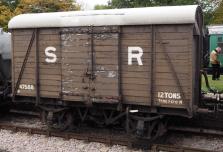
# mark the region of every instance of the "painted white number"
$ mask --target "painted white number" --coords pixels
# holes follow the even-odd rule
[[[24,90],[34,90],[34,85],[28,84],[20,84],[19,87],[19,89]]]
[[[183,100],[181,99],[181,95],[180,93],[164,92],[158,92],[158,102],[162,104],[170,104],[183,105]]]
[[[143,49],[140,47],[128,47],[128,65],[132,65],[132,60],[133,58],[137,59],[138,65],[143,65],[141,57],[142,57],[143,53]]]
[[[48,63],[55,63],[57,61],[57,57],[55,53],[56,52],[56,48],[54,47],[47,47],[45,50],[45,55],[48,57],[44,60]]]

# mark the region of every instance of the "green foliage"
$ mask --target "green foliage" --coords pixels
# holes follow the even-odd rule
[[[80,10],[80,6],[76,4],[74,0],[0,0],[0,26],[4,28],[4,30],[7,30],[7,26],[9,21],[13,16],[25,13],[32,13],[49,12],[68,11]]]
[[[112,7],[108,5],[96,5],[95,8],[95,10],[99,10],[108,9],[112,9]]]
[[[7,30],[7,26],[8,22],[13,15],[13,14],[9,8],[3,5],[0,5],[0,27],[1,27],[5,30]]]
[[[16,8],[19,3],[19,0],[0,0],[1,4],[9,8],[10,8],[11,12],[12,11]]]
[[[218,4],[219,0],[112,0],[108,3],[107,7],[106,5],[100,6],[95,7],[95,9],[99,9],[116,8],[128,8],[143,7],[162,6],[167,6],[184,5],[192,5],[197,4],[201,6],[204,12],[204,18],[205,24],[210,24],[212,20],[213,11],[216,7]]]
[[[212,23],[215,24],[223,24],[223,1],[222,1],[219,6],[215,11],[213,14],[213,19]]]
[[[195,1],[193,0],[112,0],[110,3],[110,5],[114,8],[126,8],[141,7],[158,6],[162,6],[179,5],[184,5],[195,4]]]
[[[211,88],[215,90],[218,90],[219,92],[223,92],[223,76],[220,77],[220,80],[212,80],[212,76],[210,75],[208,75],[208,80]],[[206,92],[208,92],[208,88],[206,86],[205,80],[203,76],[202,79],[202,83],[201,87],[202,85],[202,90]]]
[[[20,0],[20,2],[17,6],[15,10],[15,13],[16,15],[24,13],[35,13],[48,12],[52,12],[65,11],[78,10],[79,8],[79,6],[73,4],[73,0],[39,0]]]

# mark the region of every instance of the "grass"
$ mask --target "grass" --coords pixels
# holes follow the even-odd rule
[[[223,92],[223,76],[220,77],[220,80],[212,80],[212,76],[210,75],[208,75],[208,77],[209,83],[211,88],[220,91],[218,92]],[[202,75],[202,90],[206,92],[208,91],[208,90],[205,83],[204,77]]]

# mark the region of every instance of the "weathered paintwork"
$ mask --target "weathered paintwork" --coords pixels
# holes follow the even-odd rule
[[[68,102],[73,104],[81,102],[87,104],[101,103],[106,104],[117,104],[147,107],[148,109],[147,113],[151,111],[162,114],[182,115],[191,117],[194,109],[198,103],[200,94],[200,73],[202,45],[202,16],[199,8],[197,11],[196,24],[147,25],[97,26],[68,27],[52,28],[24,29],[12,29],[13,51],[13,80],[14,96],[39,97],[41,101],[45,98]],[[32,42],[33,35],[35,37]]]

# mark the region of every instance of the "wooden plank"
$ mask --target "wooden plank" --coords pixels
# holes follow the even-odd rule
[[[40,57],[39,59],[40,63],[49,64],[54,65],[55,63],[47,63],[46,60],[47,57]],[[23,63],[24,59],[24,57],[14,57],[15,62],[22,63]],[[27,62],[34,63],[35,63],[35,57],[33,56],[34,57],[31,56],[29,57]],[[56,63],[57,62],[59,63],[60,62],[60,58],[57,57]]]
[[[163,72],[165,73],[158,73],[156,74],[156,78],[157,80],[162,79],[171,80],[175,80],[173,77],[173,73],[167,73]],[[191,74],[187,73],[187,74],[176,73],[176,74],[180,80],[187,80],[188,82],[189,79],[189,75]]]
[[[128,96],[129,95],[137,97],[146,97],[144,98],[149,97],[150,97],[149,91],[145,90],[139,90],[141,91],[137,90],[123,90],[123,94],[124,96],[127,95]]]
[[[171,33],[169,32],[178,33],[187,33],[191,31],[192,29],[193,31],[193,25],[189,26],[191,25],[176,25],[178,26],[174,25],[156,25],[156,32],[165,33]]]
[[[159,79],[155,81],[155,85],[160,85],[173,86],[177,86],[177,81],[172,79],[173,80],[167,79]],[[181,79],[179,80],[181,85],[184,86],[190,86],[190,84],[188,84],[188,80],[183,80]]]
[[[160,40],[156,39],[156,45],[161,45],[161,49],[163,45],[164,46],[175,46],[173,47],[178,46],[184,47],[188,46],[188,40],[187,39],[183,40]]]
[[[26,51],[28,49],[28,46],[29,44],[26,41],[20,41],[19,42],[17,41],[17,42],[13,42],[13,44],[15,47],[25,48],[23,50],[20,51]],[[35,44],[32,45],[32,48],[35,48]],[[24,50],[25,49],[25,50]]]
[[[16,36],[14,38],[13,43],[20,44],[18,43],[23,44],[29,43],[30,39],[31,41],[32,34],[28,35],[26,35]]]
[[[13,30],[13,34],[15,37],[20,35],[24,36],[22,35],[32,35],[33,31],[32,29],[15,29],[17,30]]]
[[[192,53],[189,48],[188,46],[173,46],[165,45],[165,48],[168,53],[186,53],[191,54]],[[163,46],[158,44],[156,46],[156,53],[163,52]]]
[[[60,70],[56,69],[41,69],[40,67],[39,72],[40,74],[44,74],[55,75],[61,75],[61,74]],[[30,74],[35,74],[36,72],[34,71],[36,70],[31,68],[27,69],[27,67],[24,71],[23,75]],[[15,72],[18,73],[22,70],[20,69],[15,69]]]
[[[126,39],[122,40],[121,45],[124,46],[134,46],[147,47],[151,46],[151,40],[140,40],[136,39],[132,40],[124,40]]]
[[[127,71],[123,71],[122,73],[122,77],[123,79],[128,78],[143,78],[150,79],[150,73],[148,72],[143,72],[145,71],[141,72],[133,72],[129,71],[131,72]]]
[[[188,32],[180,32],[182,33],[177,32],[175,33],[171,32],[167,33],[169,32],[161,33],[156,32],[156,39],[158,40],[162,39],[160,40],[188,40],[191,35],[190,36]]]
[[[179,87],[175,86],[165,86],[157,85],[154,91],[155,92],[180,92]],[[187,93],[191,92],[191,88],[190,90],[191,87],[190,86],[186,86],[184,87],[183,88],[183,92]]]
[[[41,35],[39,36],[44,35],[60,35],[60,28],[48,28],[44,29],[40,29],[39,34]]]
[[[121,39],[122,41],[133,40],[144,40],[149,41],[150,40],[151,42],[151,33],[125,33],[121,34]]]
[[[130,66],[128,65],[122,65],[122,69],[126,69],[122,71],[126,72],[124,71],[128,72],[126,71],[131,72],[149,72],[150,70],[151,69],[145,66],[139,66],[138,64],[134,64]]]
[[[114,78],[105,78],[97,76],[95,80],[93,81],[96,83],[102,83],[113,84],[117,84],[118,83],[118,79],[116,77]]]
[[[39,45],[43,47],[52,46],[59,48],[60,46],[60,41],[59,40],[57,41],[39,41]]]
[[[39,41],[50,41],[48,42],[52,41],[55,41],[60,43],[60,35],[58,34],[52,34],[54,35],[50,34],[52,35],[39,35]]]
[[[62,96],[67,96],[78,97],[82,96],[85,97],[83,96],[88,97],[89,95],[89,90],[85,90],[81,88],[74,88],[76,89],[69,88],[69,90],[67,89],[63,89],[62,94],[64,95]]]
[[[61,81],[57,80],[47,80],[41,79],[40,82],[41,87],[43,85],[53,86],[60,87],[61,85]],[[35,80],[33,79],[22,79],[20,84],[30,84],[35,85]]]
[[[117,92],[118,90],[118,84],[116,83],[117,84],[111,83],[110,85],[102,83],[95,83],[97,84],[92,84],[92,86],[90,86],[96,90],[96,91],[101,90],[112,90]]]
[[[60,68],[61,66],[61,65],[56,63],[52,64],[48,64],[44,63],[41,64],[40,62],[40,68],[43,69],[51,69],[52,67],[52,69],[56,68]],[[35,63],[33,62],[28,63],[30,64],[26,64],[26,68],[35,68]],[[15,68],[20,68],[21,70],[22,63],[16,63]]]
[[[55,75],[45,74],[41,74],[40,76],[40,80],[59,80],[60,82],[61,78],[61,75]],[[35,79],[35,75],[33,74],[25,74],[27,75],[23,75],[22,78],[23,79]],[[18,75],[15,75],[15,79],[17,82],[18,76]]]
[[[117,91],[109,90],[96,90],[94,94],[94,96],[99,96],[104,97],[109,96],[116,97],[120,96],[118,94],[118,89]]]
[[[179,60],[183,62],[185,62],[181,60],[187,60],[188,62],[189,57],[187,53],[183,54],[185,53],[170,53],[172,54],[168,53],[167,53],[169,57],[166,57],[168,56],[164,53],[156,53],[156,61],[159,62],[159,60],[168,60],[170,57],[171,62],[173,60]]]
[[[151,26],[144,25],[146,26],[142,25],[142,26],[137,25],[135,26],[126,26],[122,27],[122,33],[149,33],[153,30],[151,30]]]
[[[124,78],[126,79],[122,79],[122,83],[125,84],[140,84],[144,85],[142,84],[149,85],[150,84],[149,79],[143,78],[145,79],[141,78],[140,79],[132,78]]]
[[[75,101],[82,102],[87,102],[88,98],[87,100],[87,97],[83,96],[71,96],[63,95],[63,100],[65,100],[75,102]]]
[[[164,73],[162,72],[167,73],[173,73],[174,71],[173,72],[169,66],[156,66],[155,71],[156,72],[160,73],[160,72]],[[183,74],[184,73],[186,74],[191,70],[187,68],[190,68],[185,66],[184,68],[180,67],[179,68],[176,64],[174,67],[175,72],[178,73]]]
[[[149,98],[150,97],[136,97],[128,96],[124,96],[123,99],[123,103],[129,104],[140,105],[150,105]]]

